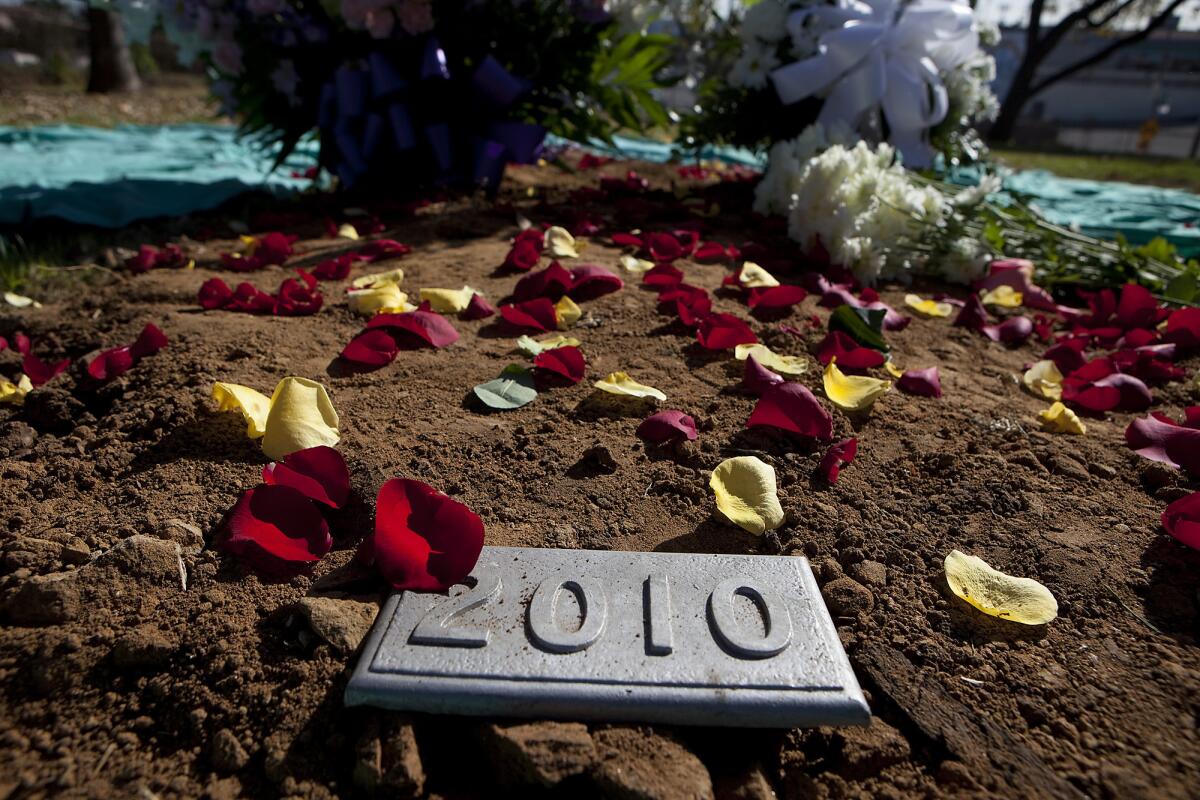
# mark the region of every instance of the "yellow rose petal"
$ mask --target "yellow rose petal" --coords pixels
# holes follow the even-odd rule
[[[1027,389],[1035,395],[1049,400],[1056,401],[1061,400],[1063,376],[1053,361],[1047,359],[1036,362],[1023,374],[1023,382]]]
[[[777,495],[776,478],[774,468],[754,456],[741,456],[725,460],[714,469],[710,482],[718,510],[730,521],[749,532],[759,534],[779,527],[784,522],[784,514]]]
[[[296,377],[286,377],[278,384],[271,398],[262,445],[264,453],[273,460],[278,460],[291,453],[307,448],[321,445],[334,446],[339,442],[339,419],[324,386],[312,380]]]
[[[458,290],[438,288],[419,288],[421,302],[429,302],[433,311],[446,314],[451,313],[460,313],[468,307],[476,290],[468,286],[464,286]]]
[[[386,308],[403,307],[407,305],[407,294],[400,290],[399,286],[394,283],[386,283],[376,287],[348,291],[346,296],[349,307],[360,314],[372,315]]]
[[[985,305],[991,305],[1008,308],[1016,308],[1021,306],[1023,299],[1022,293],[1015,290],[1010,286],[1002,285],[983,294],[980,298],[981,302]]]
[[[735,347],[735,357],[739,360],[743,360],[752,355],[761,366],[779,373],[794,376],[803,374],[807,369],[808,364],[804,358],[796,356],[788,356],[777,354],[764,345],[757,343],[753,344],[740,344]]]
[[[545,230],[544,238],[545,252],[550,258],[577,258],[578,254],[576,240],[567,230],[561,227],[555,226]]]
[[[619,262],[623,269],[631,273],[640,274],[647,272],[655,266],[654,262],[636,258],[630,255],[623,255],[619,257]]]
[[[375,313],[378,314],[394,314],[410,312],[418,309],[418,306],[414,305],[406,299],[401,305],[393,306],[387,306],[379,308]]]
[[[1086,425],[1079,418],[1074,411],[1067,407],[1061,402],[1055,402],[1047,409],[1039,413],[1038,417],[1042,424],[1043,429],[1052,432],[1061,433],[1086,434]]]
[[[886,371],[894,377],[898,379],[904,376],[904,371],[890,361],[886,361],[884,365]]]
[[[747,261],[743,265],[738,275],[738,280],[741,286],[748,288],[766,288],[780,286],[779,281],[763,268],[755,263]]]
[[[21,374],[19,379],[15,384],[7,379],[0,379],[0,403],[15,405],[22,405],[26,396],[33,388],[32,384],[27,375]]]
[[[352,224],[344,223],[338,227],[336,234],[337,238],[342,238],[350,240],[358,240],[360,237],[358,232]]]
[[[906,294],[905,299],[906,305],[917,313],[927,317],[949,317],[953,312],[954,308],[950,303],[942,302],[938,302],[931,299],[924,299],[915,294]]]
[[[362,276],[353,280],[351,285],[355,288],[372,288],[381,286],[387,284],[393,284],[398,285],[403,282],[405,274],[402,268],[396,268],[382,272]]]
[[[10,305],[19,308],[31,307],[36,308],[42,307],[41,303],[27,296],[24,296],[7,290],[3,295],[4,301]]]
[[[218,411],[237,410],[241,412],[247,423],[247,435],[252,439],[264,436],[271,403],[270,398],[252,388],[237,384],[218,382],[213,385],[212,395],[218,406]]]
[[[536,340],[524,334],[516,340],[516,346],[519,351],[532,358],[544,351],[566,346],[577,346],[581,344],[578,339],[560,334],[555,334]]]
[[[1046,624],[1057,617],[1058,605],[1052,593],[1042,584],[1033,579],[1012,576],[994,569],[981,559],[953,549],[945,559],[944,565],[947,582],[955,594],[986,614],[1028,625]]]
[[[251,235],[240,235],[239,239],[242,245],[243,252],[247,255],[253,255],[253,254],[259,245],[259,239]]]
[[[862,411],[870,408],[878,398],[890,390],[892,382],[869,377],[844,375],[836,366],[836,357],[831,359],[824,372],[823,379],[825,394],[834,404],[848,411]]]
[[[661,401],[666,401],[666,395],[656,388],[642,384],[634,380],[626,372],[614,372],[602,379],[595,382],[595,386],[602,391],[613,394],[640,398],[651,397]]]
[[[555,305],[558,330],[568,330],[581,318],[582,312],[578,305],[572,301],[569,297],[564,295]]]

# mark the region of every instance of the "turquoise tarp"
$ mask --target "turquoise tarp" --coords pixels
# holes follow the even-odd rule
[[[210,209],[243,192],[257,190],[281,194],[300,190],[310,183],[291,174],[314,164],[316,145],[311,141],[302,145],[285,166],[272,172],[270,155],[237,138],[232,128],[218,125],[188,124],[160,126],[126,126],[104,129],[65,125],[23,129],[0,127],[0,224],[12,225],[33,219],[54,218],[104,227],[118,228],[138,219],[178,215]],[[1044,171],[1012,173],[1005,180],[1005,189],[1030,195],[1040,211],[1054,223],[1075,226],[1093,236],[1111,237],[1118,231],[1137,244],[1158,236],[1167,237],[1188,257],[1200,255],[1200,196],[1183,191],[1147,186],[1060,178]],[[614,148],[593,144],[594,149],[625,157],[661,162],[671,157],[671,145],[617,136]],[[747,150],[708,149],[700,155],[749,166],[762,166],[762,158]],[[550,145],[568,144],[552,137]]]
[[[315,146],[304,147],[280,169],[270,172],[271,157],[248,142],[237,140],[231,127],[202,124],[156,126],[122,126],[110,129],[65,125],[20,129],[0,126],[0,224],[13,225],[32,219],[54,218],[114,229],[139,219],[180,215],[213,208],[244,192],[256,190],[280,194],[303,189],[310,181],[291,177],[293,170],[302,170],[315,163]]]

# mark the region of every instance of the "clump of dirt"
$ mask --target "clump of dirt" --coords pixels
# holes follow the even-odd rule
[[[1200,780],[1200,674],[1195,665],[1199,555],[1164,535],[1157,518],[1165,502],[1197,486],[1127,451],[1122,436],[1129,414],[1090,421],[1086,437],[1053,436],[1035,428],[1043,403],[1020,390],[1016,375],[1041,352],[1036,343],[1009,349],[943,321],[919,321],[888,337],[901,367],[939,366],[945,397],[935,400],[891,392],[866,417],[835,413],[835,438],[858,437],[858,456],[833,487],[814,477],[821,449],[743,427],[755,399],[737,388],[742,363],[706,352],[636,284],[586,304],[576,332],[588,361],[588,381],[548,391],[516,412],[486,413],[466,398],[513,360],[513,339],[493,321],[453,322],[463,337],[449,349],[404,351],[393,365],[365,374],[341,375],[331,361],[364,323],[341,303],[342,283],[322,284],[328,304],[314,317],[278,318],[198,310],[196,294],[228,240],[187,241],[196,270],[163,270],[46,300],[45,308],[0,314],[0,335],[29,332],[42,355],[79,358],[95,348],[129,342],[147,321],[165,330],[171,346],[98,391],[77,391],[65,376],[31,394],[24,409],[0,410],[0,607],[0,797],[462,796],[535,791],[571,796],[672,797],[1190,796]],[[354,547],[372,525],[375,490],[390,476],[419,477],[480,513],[491,545],[803,555],[810,559],[875,716],[867,729],[755,731],[432,717],[343,708],[341,697],[366,625],[385,596],[384,586],[352,562]],[[336,549],[309,574],[282,584],[264,583],[209,546],[239,492],[257,484],[264,458],[236,415],[216,413],[208,394],[213,381],[233,381],[268,391],[285,375],[307,376],[328,385],[341,417],[355,500],[331,517]],[[387,235],[415,247],[403,264],[407,287],[473,285],[495,302],[509,294],[514,277],[499,271],[519,211],[538,222],[654,229],[689,218],[670,191],[673,169],[636,165],[658,190],[603,197],[568,193],[595,184],[596,174],[516,168],[500,201],[450,199],[386,220]],[[1059,620],[1029,629],[983,616],[948,593],[940,564],[953,547],[1048,585],[1060,602]],[[725,457],[751,454],[776,467],[787,524],[759,538],[717,520],[707,486],[708,472]],[[696,417],[700,439],[674,448],[647,447],[633,432],[649,409],[596,401],[590,381],[619,369],[668,392],[668,404]],[[684,262],[688,282],[714,291],[716,309],[747,318],[762,340],[781,353],[805,356],[824,331],[803,326],[809,317],[828,318],[811,297],[782,318],[755,319],[736,296],[719,291],[726,267]],[[786,262],[795,248],[748,214],[743,183],[709,188],[723,213],[706,221],[706,238],[738,244],[751,237]],[[304,235],[295,265],[309,265],[346,244],[323,239],[319,219],[289,229]],[[1197,401],[1197,388],[1177,384],[1155,392],[1168,414]],[[616,269],[618,251],[596,235],[583,258]],[[286,269],[245,276],[270,290]],[[883,299],[900,307],[906,287],[884,287]],[[613,164],[602,173],[622,178],[629,164]],[[780,332],[780,321],[807,331],[802,337]],[[820,386],[815,360],[803,382]]]

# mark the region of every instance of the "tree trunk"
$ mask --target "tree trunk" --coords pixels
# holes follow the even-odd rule
[[[98,8],[88,8],[87,15],[89,24],[90,70],[87,93],[131,92],[140,90],[141,82],[134,66],[132,55],[118,13]]]
[[[987,137],[990,143],[999,144],[1009,141],[1012,137],[1015,126],[1024,107],[1034,94],[1031,89],[1039,65],[1044,57],[1044,53],[1027,50],[1013,78],[1008,91],[1003,100],[997,117],[988,130]],[[1036,43],[1027,46],[1036,47]]]

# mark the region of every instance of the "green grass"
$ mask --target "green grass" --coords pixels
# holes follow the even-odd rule
[[[1044,169],[1062,177],[1107,181],[1118,181],[1178,188],[1200,193],[1200,161],[1186,159],[1065,153],[1047,153],[1000,149],[992,149],[992,156],[999,162],[1014,169]]]

